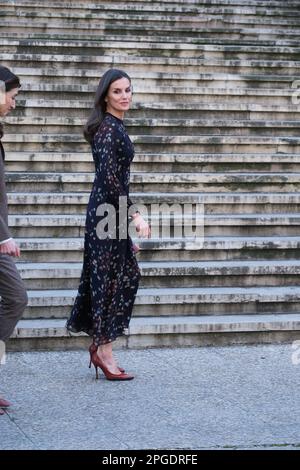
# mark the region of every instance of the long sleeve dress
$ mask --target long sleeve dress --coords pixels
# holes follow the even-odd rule
[[[105,113],[105,117],[93,139],[92,150],[95,167],[95,177],[87,209],[85,232],[84,255],[83,267],[77,296],[69,319],[66,326],[69,331],[76,332],[83,331],[93,337],[93,343],[98,346],[114,341],[117,337],[124,334],[124,329],[128,328],[140,278],[140,271],[137,263],[132,241],[128,234],[128,227],[126,218],[127,232],[127,239],[119,237],[115,238],[109,235],[105,238],[97,236],[97,224],[104,218],[96,214],[98,207],[102,204],[107,203],[113,205],[117,213],[117,236],[119,231],[119,196],[127,196],[127,209],[132,203],[129,197],[130,164],[134,156],[134,149],[122,121],[109,113]]]

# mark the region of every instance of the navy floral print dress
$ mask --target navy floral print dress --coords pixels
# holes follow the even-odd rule
[[[93,337],[93,343],[98,346],[114,341],[117,337],[124,334],[124,329],[128,328],[140,278],[140,272],[136,259],[131,238],[128,235],[128,219],[126,215],[127,238],[118,236],[120,223],[119,218],[119,196],[127,196],[127,209],[132,203],[129,197],[130,164],[134,156],[134,149],[122,121],[109,113],[105,113],[105,117],[93,139],[92,150],[95,167],[95,177],[87,209],[85,233],[84,256],[83,268],[77,296],[66,328],[74,333],[82,331]],[[96,214],[97,208],[104,203],[112,204],[117,211],[116,224],[116,237],[99,238],[96,232],[97,223],[105,218]]]

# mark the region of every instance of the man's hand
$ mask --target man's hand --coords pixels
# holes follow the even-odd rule
[[[12,239],[2,244],[0,244],[0,253],[3,254],[7,254],[11,256],[21,257],[20,256],[20,249],[13,239]]]

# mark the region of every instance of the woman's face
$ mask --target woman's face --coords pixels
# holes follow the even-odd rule
[[[124,77],[113,82],[110,86],[105,100],[107,104],[107,111],[113,114],[122,114],[129,109],[132,99],[132,89],[130,81]]]
[[[16,104],[15,99],[18,94],[19,90],[19,88],[15,88],[7,92],[4,93],[4,99],[0,101],[0,116],[4,117],[8,114],[15,108]]]

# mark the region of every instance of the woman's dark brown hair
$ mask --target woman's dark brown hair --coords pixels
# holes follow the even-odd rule
[[[21,84],[19,78],[14,74],[6,67],[0,65],[0,82],[4,82],[5,86],[5,92],[8,92],[15,88],[20,88]],[[0,124],[0,140],[3,136],[3,127],[1,123]]]

